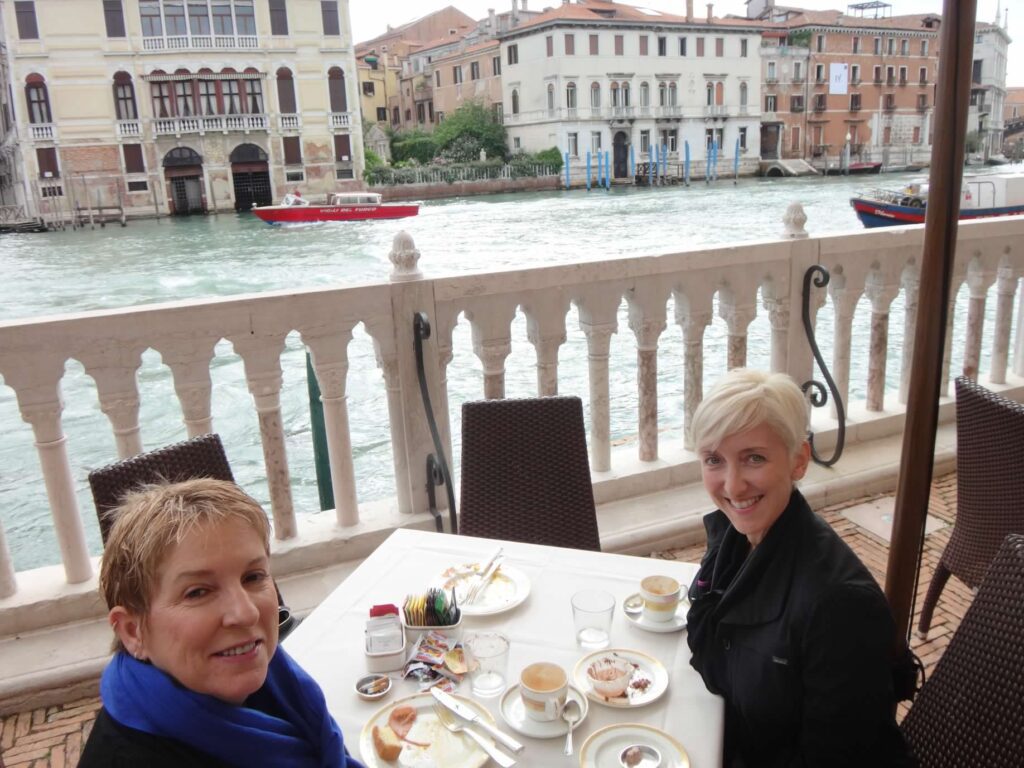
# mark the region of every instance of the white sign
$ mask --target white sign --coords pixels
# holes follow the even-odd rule
[[[829,94],[845,95],[848,91],[848,65],[844,63],[833,63],[829,65],[830,69],[829,78]]]

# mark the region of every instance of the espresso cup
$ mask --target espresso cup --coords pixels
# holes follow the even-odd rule
[[[550,722],[559,718],[566,701],[568,692],[568,679],[564,670],[558,665],[547,662],[536,662],[523,669],[520,675],[520,693],[526,715],[533,720],[541,722]]]
[[[657,622],[666,622],[671,620],[675,615],[681,597],[681,584],[675,579],[668,576],[653,575],[645,578],[641,581],[641,595],[643,602],[643,617],[646,621]]]

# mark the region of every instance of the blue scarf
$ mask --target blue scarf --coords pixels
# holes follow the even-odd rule
[[[123,652],[117,653],[105,669],[101,681],[101,694],[104,706],[113,719],[125,726],[158,736],[176,740],[230,764],[244,766],[274,766],[278,768],[363,768],[359,762],[348,756],[339,727],[328,712],[324,695],[319,685],[279,646],[269,666],[265,684],[240,707],[184,688],[168,675],[150,664],[140,662]]]

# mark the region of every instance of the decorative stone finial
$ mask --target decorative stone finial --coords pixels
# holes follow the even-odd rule
[[[394,236],[392,249],[389,254],[389,258],[394,267],[389,279],[394,282],[410,281],[422,278],[422,273],[417,265],[421,253],[416,248],[412,236],[403,230]]]
[[[804,239],[809,236],[804,227],[807,221],[807,217],[802,206],[798,201],[790,204],[783,218],[783,222],[785,227],[783,237],[789,239]]]

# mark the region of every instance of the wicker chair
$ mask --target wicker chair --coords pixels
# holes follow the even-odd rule
[[[102,540],[105,544],[114,521],[111,516],[126,493],[143,485],[159,482],[176,482],[203,477],[234,482],[234,478],[221,441],[217,434],[207,434],[117,462],[89,472],[88,478],[97,512]],[[295,628],[298,622],[284,602],[278,589],[280,635],[282,639]]]
[[[460,534],[599,551],[600,541],[589,468],[581,399],[577,397],[551,397],[545,398],[489,400],[463,403],[462,411],[462,441]]]
[[[936,568],[923,604],[918,625],[918,634],[923,637],[927,635],[937,601],[950,575],[954,575],[970,587],[977,588],[1006,535],[1013,533],[1024,533],[1024,474],[1021,470],[1021,459],[1024,455],[1024,406],[993,393],[969,379],[961,377],[956,380],[957,466],[957,512],[953,531]]]
[[[1024,535],[1009,535],[997,552],[972,603],[929,679],[922,688],[901,726],[923,768],[962,768],[1024,766],[1024,636]]]

